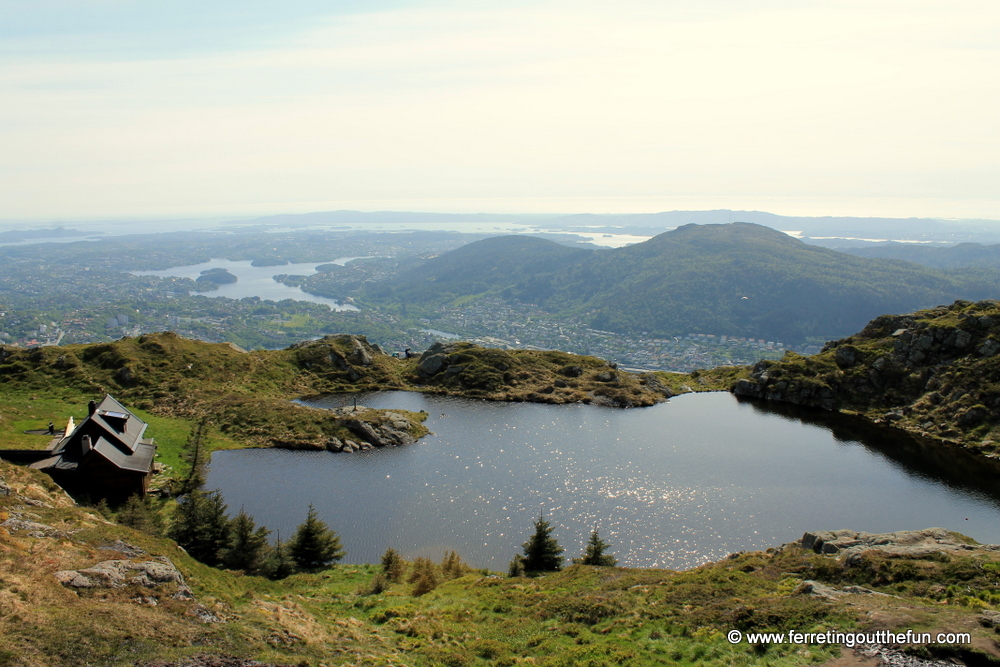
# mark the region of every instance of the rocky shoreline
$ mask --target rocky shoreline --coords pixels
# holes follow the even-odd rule
[[[926,441],[963,447],[985,457],[1000,458],[1000,345],[1000,301],[990,300],[973,303],[964,301],[906,315],[885,315],[871,321],[859,334],[827,343],[820,353],[809,358],[790,354],[780,361],[760,361],[751,368],[749,376],[738,379],[730,388],[734,395],[860,415],[874,424],[901,430]]]

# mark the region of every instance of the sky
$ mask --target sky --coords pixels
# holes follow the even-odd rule
[[[994,0],[510,0],[504,2],[424,0],[267,1],[0,0],[0,220],[33,221],[277,214],[341,209],[513,213],[646,212],[727,208],[793,215],[867,215],[1000,219],[1000,3]]]

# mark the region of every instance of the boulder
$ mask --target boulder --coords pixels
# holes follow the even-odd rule
[[[446,357],[442,354],[434,354],[425,358],[421,357],[418,368],[423,373],[427,375],[434,375],[441,371],[444,367],[446,362]]]
[[[103,561],[86,569],[59,571],[54,574],[55,578],[65,586],[72,588],[120,588],[131,585],[136,585],[148,588],[155,588],[167,584],[176,584],[177,588],[174,598],[184,600],[193,600],[194,596],[178,569],[165,557],[160,557],[154,560],[138,561],[128,559]]]
[[[834,356],[835,362],[839,368],[844,369],[850,368],[857,364],[859,355],[858,349],[850,345],[842,345],[837,348]]]
[[[365,347],[358,338],[351,336],[352,350],[347,359],[351,364],[365,366],[370,366],[372,363],[372,359]]]

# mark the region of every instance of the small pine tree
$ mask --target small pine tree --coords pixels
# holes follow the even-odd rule
[[[163,535],[165,527],[165,522],[152,500],[147,496],[136,494],[129,497],[114,516],[118,523],[150,535],[159,536]],[[105,503],[103,512],[108,511]]]
[[[259,574],[268,553],[268,536],[271,532],[265,526],[257,527],[253,518],[241,509],[239,514],[230,524],[230,542],[228,547],[221,552],[220,557],[223,565],[227,568],[235,570],[241,570],[248,574]]]
[[[260,574],[274,580],[283,579],[295,573],[295,564],[290,555],[289,550],[286,544],[280,540],[280,532],[278,538],[273,546],[268,550],[260,569]]]
[[[227,508],[218,491],[208,493],[198,490],[190,492],[178,505],[169,535],[194,558],[210,566],[219,566],[221,551],[229,547],[230,535],[230,523],[226,515]]]
[[[405,564],[400,555],[396,550],[390,547],[386,551],[383,555],[381,561],[383,572],[390,582],[398,583],[402,578],[405,568]]]
[[[592,533],[586,546],[585,551],[582,557],[574,560],[573,562],[578,564],[595,566],[614,567],[618,561],[610,554],[605,554],[604,551],[608,548],[608,544],[601,540],[596,529]]]
[[[442,574],[445,579],[454,579],[463,576],[470,568],[462,560],[456,551],[450,551],[445,554],[440,567]]]
[[[306,520],[297,529],[288,546],[290,555],[300,570],[318,570],[328,566],[334,562],[342,559],[345,554],[343,550],[339,536],[318,518],[315,508],[310,504]]]
[[[515,554],[509,564],[508,576],[512,578],[521,577],[525,576],[524,559],[520,554]]]
[[[409,583],[414,584],[412,595],[419,597],[435,589],[438,585],[438,581],[434,564],[430,559],[423,557],[418,557],[413,563],[410,575],[408,579]]]
[[[531,538],[523,544],[524,554],[523,564],[525,571],[530,573],[535,572],[557,571],[561,569],[563,558],[560,554],[564,551],[551,535],[553,529],[541,514],[535,524],[535,532]]]

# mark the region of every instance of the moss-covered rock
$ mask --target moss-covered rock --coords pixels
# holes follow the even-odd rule
[[[847,338],[827,343],[821,353],[807,358],[790,352],[780,361],[762,361],[755,365],[747,376],[731,382],[731,390],[737,395],[860,414],[877,423],[902,429],[919,436],[961,445],[992,457],[1000,454],[1000,337],[1000,302],[990,300],[973,303],[966,301],[904,315],[884,315],[873,320],[860,332]]]

